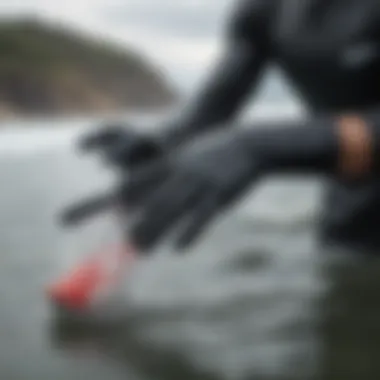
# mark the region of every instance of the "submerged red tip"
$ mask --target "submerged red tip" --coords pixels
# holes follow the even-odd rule
[[[86,260],[73,270],[57,281],[48,287],[48,296],[55,304],[70,309],[83,310],[90,306],[99,293],[105,291],[112,291],[112,287],[125,273],[125,265],[133,259],[133,250],[119,247],[106,250]]]

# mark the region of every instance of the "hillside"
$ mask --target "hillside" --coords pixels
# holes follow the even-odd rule
[[[100,112],[111,112],[134,108],[152,108],[170,106],[176,99],[176,93],[166,82],[156,68],[135,52],[79,34],[61,27],[49,25],[36,20],[25,20],[15,21],[5,20],[0,22],[0,117],[38,115],[55,115]]]

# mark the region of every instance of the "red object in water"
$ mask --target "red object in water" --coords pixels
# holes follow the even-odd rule
[[[112,292],[113,286],[117,286],[118,281],[126,274],[127,266],[134,258],[134,252],[132,247],[123,246],[112,247],[100,252],[84,261],[70,272],[53,284],[48,289],[48,296],[55,304],[66,309],[78,311],[83,311],[90,307],[100,294],[107,294],[107,292]]]

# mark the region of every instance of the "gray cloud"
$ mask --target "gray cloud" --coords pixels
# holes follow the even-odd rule
[[[0,3],[0,13],[12,13],[19,14],[33,12],[39,16],[57,19],[83,28],[87,31],[97,33],[106,37],[114,38],[135,48],[162,66],[172,79],[182,86],[191,87],[197,82],[205,71],[205,67],[212,59],[226,19],[228,9],[238,0],[70,0],[59,2],[48,0],[6,0]]]
[[[157,33],[174,35],[179,37],[192,38],[206,38],[213,37],[220,31],[226,12],[232,1],[232,0],[183,1],[176,0],[141,0],[137,2],[131,1],[121,4],[105,6],[100,9],[101,17],[108,19],[110,22],[124,25],[137,26]]]

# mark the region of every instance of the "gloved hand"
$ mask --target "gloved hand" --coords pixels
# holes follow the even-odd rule
[[[155,179],[156,187],[141,203],[141,215],[131,228],[131,236],[133,243],[143,251],[153,248],[174,226],[181,227],[176,239],[176,248],[182,248],[192,244],[212,221],[242,196],[252,184],[256,183],[263,175],[276,170],[299,170],[309,172],[325,172],[333,169],[337,159],[338,146],[337,137],[332,125],[323,121],[315,121],[313,125],[292,125],[288,127],[281,125],[279,129],[271,126],[249,130],[232,130],[219,137],[213,137],[208,141],[202,141],[201,146],[187,146],[175,153],[170,162],[158,161],[135,173],[131,180],[135,191],[149,179]]]
[[[157,127],[153,133],[144,134],[129,126],[113,125],[106,125],[100,129],[83,137],[79,143],[81,151],[100,153],[109,164],[116,169],[120,169],[122,174],[119,193],[121,194],[124,203],[128,208],[130,212],[138,207],[141,201],[156,188],[163,175],[168,169],[168,157],[171,153],[203,133],[203,129],[197,130],[197,125],[186,119],[173,119]],[[144,167],[151,167],[146,171],[140,171]],[[150,173],[141,177],[140,172]],[[154,165],[157,160],[158,165]]]
[[[153,189],[156,187],[156,176],[151,176],[144,181],[140,181],[137,188],[129,181],[129,177],[133,177],[133,173],[148,165],[150,165],[157,160],[161,160],[159,165],[163,166],[163,161],[169,149],[164,140],[158,133],[154,134],[144,134],[131,127],[118,125],[106,125],[101,128],[86,135],[79,142],[79,149],[87,153],[92,152],[100,154],[103,158],[111,167],[120,171],[120,179],[118,192],[121,196],[124,206],[128,207],[130,213],[139,206],[139,202]]]
[[[138,172],[131,180],[135,189],[149,178],[156,177],[156,189],[142,203],[142,211],[140,217],[131,230],[132,238],[135,244],[143,250],[147,250],[151,248],[170,230],[181,221],[186,220],[175,242],[178,248],[185,247],[195,240],[198,236],[212,220],[242,195],[252,183],[256,181],[262,173],[263,163],[260,156],[253,155],[242,137],[229,133],[222,137],[212,137],[197,144],[183,148],[172,157],[170,163],[158,162]]]

